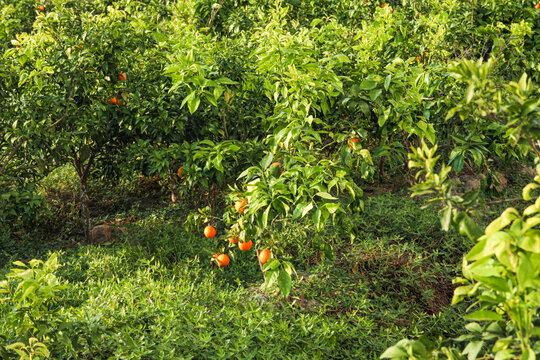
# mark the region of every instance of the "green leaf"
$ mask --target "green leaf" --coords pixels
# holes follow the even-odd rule
[[[274,270],[278,268],[280,264],[279,260],[278,260],[274,258],[270,258],[267,263],[263,266],[263,271],[265,271]]]
[[[312,215],[312,220],[315,225],[317,229],[320,229],[322,225],[321,224],[321,217],[322,213],[321,209],[317,209]]]
[[[473,341],[468,344],[467,345],[463,351],[464,354],[468,354],[468,360],[475,360],[477,357],[484,343],[483,341]]]
[[[445,231],[449,231],[452,219],[452,209],[451,207],[447,207],[447,208],[443,210],[441,217],[440,215],[440,220],[442,228]]]
[[[487,276],[489,277],[476,276],[476,279],[481,282],[482,282],[487,286],[492,289],[495,290],[502,292],[510,292],[510,288],[508,284],[508,280],[505,279],[498,276]]]
[[[281,292],[284,296],[286,299],[289,295],[292,287],[292,281],[290,276],[288,272],[283,269],[282,269],[279,274],[278,281],[278,285]]]
[[[291,262],[286,261],[283,261],[283,267],[285,271],[287,271],[291,277],[293,273],[297,274],[296,273],[295,269]]]
[[[372,80],[364,80],[360,85],[360,89],[363,90],[372,90],[377,87],[377,82],[376,82]]]
[[[536,99],[531,99],[529,100],[524,102],[522,106],[521,107],[521,116],[525,116],[536,109],[539,105],[540,101]]]
[[[265,289],[267,289],[273,285],[277,280],[279,275],[279,271],[276,269],[269,269],[269,270],[265,272]]]
[[[192,115],[198,108],[200,103],[200,97],[199,97],[195,95],[188,101],[188,105],[189,111]]]
[[[211,94],[209,94],[205,92],[204,95],[208,102],[215,106],[216,107],[218,107],[218,104],[215,97]]]
[[[376,101],[376,100],[381,94],[382,93],[382,89],[372,89],[369,94],[371,102],[372,101]]]
[[[485,232],[486,235],[491,235],[497,232],[505,227],[511,223],[515,219],[519,216],[519,214],[516,209],[512,208],[507,208],[498,218],[493,221],[486,227]]]
[[[539,254],[540,254],[540,231],[538,230],[530,230],[519,240],[518,245],[521,249]]]
[[[335,213],[339,210],[340,206],[340,204],[338,203],[326,203],[324,206],[328,211],[330,214],[334,214]]]
[[[260,166],[261,166],[263,170],[265,170],[269,167],[273,160],[273,156],[272,152],[268,152],[268,153],[260,162]]]
[[[467,286],[461,286],[455,289],[451,304],[454,305],[462,301],[464,297],[468,295],[473,289],[473,286],[469,285],[465,285]]]
[[[477,239],[483,235],[482,229],[478,226],[470,216],[463,212],[458,218],[459,223],[458,224],[458,229],[461,234],[466,235],[473,241]]]
[[[457,173],[461,172],[464,166],[464,158],[462,153],[461,153],[455,157],[452,162],[452,164],[456,172]]]
[[[384,353],[379,357],[382,359],[402,359],[408,357],[407,352],[403,350],[400,346],[393,346],[384,351]]]
[[[465,98],[466,98],[466,102],[467,104],[470,103],[474,95],[474,91],[475,89],[474,84],[471,83],[468,87],[466,91]]]
[[[314,208],[313,202],[312,204],[310,201],[310,203],[306,205],[302,211],[302,213],[301,217],[304,217],[308,212]]]
[[[302,216],[303,209],[309,204],[306,202],[303,203],[299,203],[296,207],[293,213],[292,218],[294,220]]]
[[[221,77],[214,81],[219,84],[232,85],[238,84],[238,82],[232,80],[225,77]]]
[[[497,313],[485,310],[482,310],[471,313],[463,317],[467,320],[476,321],[504,321],[504,319],[498,314]]]
[[[468,253],[465,258],[469,261],[474,261],[479,260],[485,257],[489,257],[496,253],[500,247],[504,248],[511,238],[512,238],[510,234],[501,231],[494,234],[489,237],[485,237],[476,244]]]
[[[37,281],[30,279],[28,280],[27,280],[22,284],[24,284],[23,288],[25,288],[24,292],[21,299],[23,300],[31,294],[37,289],[41,286],[39,284]]]
[[[523,353],[520,359],[523,360],[537,360],[536,353],[534,350],[529,347],[527,347]]]
[[[25,84],[28,79],[29,74],[25,71],[24,71],[22,72],[21,72],[18,84],[18,87],[20,87]]]
[[[262,215],[262,227],[265,228],[267,227],[268,221],[268,217],[271,209],[271,205],[269,205]]]
[[[392,74],[389,74],[385,79],[384,86],[385,90],[388,90],[392,77]]]
[[[193,91],[187,95],[183,100],[181,104],[181,108],[183,108],[186,103],[192,100],[195,96],[196,95],[194,91]]]
[[[350,61],[350,59],[346,56],[348,55],[342,54],[338,54],[334,56],[342,63],[349,63]]]
[[[336,200],[338,199],[334,197],[326,192],[319,192],[317,193],[316,194],[316,195],[322,198],[330,200]]]

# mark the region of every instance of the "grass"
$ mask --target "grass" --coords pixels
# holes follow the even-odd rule
[[[334,247],[335,259],[331,261],[309,246],[313,239],[313,230],[297,223],[289,224],[273,235],[287,251],[278,255],[294,262],[298,272],[289,300],[272,290],[265,291],[260,288],[263,280],[253,251],[241,252],[230,248],[231,265],[223,269],[212,267],[209,260],[216,247],[215,240],[207,239],[200,234],[186,231],[182,224],[187,212],[185,205],[164,205],[142,208],[143,199],[131,210],[121,205],[119,213],[94,213],[105,219],[129,218],[128,231],[118,242],[105,246],[89,245],[79,246],[69,242],[36,242],[26,238],[1,243],[5,253],[13,252],[2,259],[0,275],[9,268],[8,261],[16,258],[45,257],[45,253],[52,250],[60,251],[60,262],[65,265],[56,272],[71,287],[61,293],[55,308],[74,347],[49,344],[55,359],[188,359],[193,358],[374,359],[399,339],[425,334],[433,338],[459,336],[463,327],[463,307],[449,307],[453,289],[452,278],[459,274],[462,255],[471,245],[464,237],[441,231],[436,212],[431,209],[422,209],[423,202],[401,194],[385,193],[367,198],[365,212],[324,230],[321,237]],[[0,322],[0,333],[10,342],[18,338],[7,322]],[[499,204],[491,208],[483,223],[509,204]],[[4,302],[0,307],[0,315],[7,316],[10,303]]]

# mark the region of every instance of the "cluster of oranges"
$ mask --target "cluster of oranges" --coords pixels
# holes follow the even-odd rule
[[[247,251],[251,249],[253,245],[252,240],[246,241],[239,241],[239,238],[237,234],[230,236],[228,240],[232,244],[238,244],[238,248],[242,251]],[[217,263],[219,267],[229,266],[230,262],[230,259],[228,255],[219,253],[213,256],[213,258]],[[236,211],[241,214],[244,214],[245,208],[248,203],[246,199],[237,200],[234,206]],[[269,260],[270,256],[270,250],[264,249],[259,253],[258,258],[261,264],[265,264]],[[211,225],[209,225],[204,228],[204,234],[206,238],[214,238],[217,233],[216,229]],[[179,177],[181,172],[179,168]]]
[[[116,106],[120,106],[120,100],[115,97],[114,97],[110,99],[109,98],[108,103],[118,105]],[[127,78],[125,73],[120,73],[118,77],[118,82],[126,80]],[[122,104],[125,105],[126,103],[124,100]]]

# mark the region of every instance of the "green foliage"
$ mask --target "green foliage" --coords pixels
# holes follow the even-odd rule
[[[2,258],[10,259],[26,251],[17,241],[36,236],[35,247],[45,232],[73,246],[79,216],[73,206],[79,203],[88,241],[92,223],[117,216],[101,209],[105,196],[132,218],[148,210],[144,199],[126,195],[119,187],[138,187],[137,193],[147,195],[143,180],[150,176],[162,187],[168,186],[174,206],[161,211],[157,218],[173,213],[199,234],[203,224],[212,223],[219,231],[212,241],[188,234],[189,246],[161,240],[179,237],[177,224],[160,224],[138,233],[147,247],[118,255],[133,263],[140,276],[173,279],[170,271],[181,259],[210,258],[217,252],[230,254],[232,266],[212,271],[203,289],[215,291],[214,278],[258,283],[264,277],[267,296],[273,296],[274,284],[282,293],[280,306],[291,306],[291,313],[279,314],[278,323],[296,315],[294,305],[308,265],[351,267],[352,281],[373,277],[372,292],[391,308],[390,293],[403,304],[390,317],[407,317],[406,331],[412,331],[409,301],[431,310],[429,298],[437,293],[430,276],[444,283],[460,272],[451,269],[467,244],[498,250],[493,257],[467,258],[463,274],[478,302],[487,326],[470,324],[464,352],[471,359],[494,338],[510,337],[497,345],[500,359],[519,351],[530,357],[535,330],[514,315],[516,305],[492,299],[490,291],[499,291],[494,298],[514,299],[535,288],[525,280],[537,275],[533,263],[524,277],[514,265],[530,257],[536,224],[520,232],[533,213],[508,211],[504,216],[513,217],[497,233],[516,258],[507,258],[480,224],[486,197],[505,191],[499,168],[514,162],[527,163],[540,154],[539,62],[540,14],[530,0],[403,0],[399,1],[351,0],[182,0],[80,0],[28,1],[0,0],[0,219]],[[58,336],[27,333],[23,339],[6,330],[12,346],[11,356],[42,352],[41,357],[138,358],[191,356],[166,340],[159,343],[154,333],[188,334],[202,340],[193,357],[310,357],[287,343],[260,355],[251,350],[278,334],[301,343],[312,341],[311,357],[329,356],[337,346],[343,347],[342,357],[370,357],[386,346],[384,339],[363,349],[346,343],[355,337],[369,340],[353,326],[350,337],[318,318],[298,329],[261,335],[257,327],[235,322],[235,331],[251,328],[248,344],[237,345],[229,335],[208,346],[215,336],[192,331],[196,315],[183,327],[170,312],[164,319],[140,305],[141,317],[114,319],[104,325],[94,308],[106,298],[95,294],[100,285],[97,280],[91,293],[77,288],[80,314],[57,302],[63,312],[47,328],[59,330]],[[410,205],[410,214],[396,208],[393,197],[370,201],[363,194],[403,186],[417,168],[414,196],[434,196],[428,203],[437,204],[443,230],[452,228],[467,238],[445,237],[426,223],[437,221]],[[442,356],[460,358],[460,351],[444,340],[433,343],[433,338],[447,333],[429,330],[418,310],[423,336],[418,342],[404,341],[385,355],[427,357],[439,348]],[[273,258],[258,273],[253,251],[238,251],[227,241],[230,234],[254,242],[254,250],[271,249]],[[171,308],[188,306],[166,300],[176,291],[186,294],[197,286],[185,272],[186,288],[155,282],[160,301]],[[493,289],[472,270],[484,261],[503,279],[514,287]],[[477,173],[484,178],[480,189],[461,191],[455,177]],[[105,285],[118,293],[136,289],[143,299],[152,299],[152,289],[110,282]],[[66,166],[73,166],[79,184],[63,187],[55,183]],[[133,268],[107,261],[100,264],[111,268],[111,273],[96,273],[117,279],[115,270],[127,275]],[[318,323],[323,325],[320,344],[305,334]],[[259,322],[271,321],[267,315],[253,315],[259,307],[242,307]],[[391,321],[389,342],[403,335]],[[148,249],[156,258],[139,262],[138,256]],[[248,202],[242,212],[230,205],[244,199]],[[115,307],[134,300],[119,294]],[[355,326],[369,328],[374,325],[359,319]],[[229,298],[240,303],[245,289]],[[210,300],[206,295],[197,298],[214,310]],[[82,269],[74,277],[91,282]],[[462,323],[454,317],[453,337]],[[528,316],[534,310],[526,305],[522,313]],[[86,308],[85,299],[100,299]],[[89,209],[103,217],[91,219]],[[75,322],[60,325],[66,316]],[[122,329],[132,320],[137,327]],[[169,325],[158,327],[156,317]],[[207,326],[213,318],[203,313]],[[379,317],[376,327],[387,326]],[[70,333],[71,344],[61,334]],[[226,334],[225,324],[216,332]],[[234,309],[226,313],[241,317]]]
[[[476,206],[479,191],[470,191],[462,195],[452,195],[453,184],[448,177],[452,167],[444,166],[436,173],[436,163],[440,156],[436,156],[437,146],[430,149],[423,141],[421,148],[413,149],[409,163],[409,168],[420,168],[415,178],[423,178],[421,183],[413,186],[413,196],[431,194],[435,196],[428,201],[444,205],[440,215],[443,229],[448,230],[451,226],[476,243],[464,258],[462,269],[464,278],[458,277],[454,281],[463,285],[455,290],[452,303],[456,304],[469,296],[477,299],[474,304],[475,311],[464,317],[471,322],[465,326],[469,333],[456,338],[455,342],[465,342],[466,346],[460,351],[444,344],[432,345],[425,339],[411,341],[403,340],[383,353],[381,358],[404,359],[429,359],[434,358],[463,359],[465,354],[469,360],[487,356],[502,359],[518,358],[532,360],[540,354],[537,343],[540,331],[538,324],[540,264],[540,236],[536,227],[540,223],[539,212],[540,197],[520,214],[515,208],[508,208],[482,231],[471,216]],[[511,106],[501,101],[500,90],[491,90],[489,86],[489,73],[493,65],[490,60],[484,65],[480,60],[476,65],[465,60],[456,66],[458,76],[469,82],[464,101],[449,112],[447,119],[458,111],[462,120],[479,111],[483,117],[487,117],[486,107],[493,113],[501,112],[508,121],[503,128],[513,146],[523,141],[525,145],[524,153],[531,149],[538,156],[536,124],[528,115],[536,112],[540,103],[537,99],[526,99],[534,90],[525,73],[519,83],[513,82],[504,88],[514,93]],[[523,188],[523,199],[529,201],[533,199],[531,192],[540,186],[540,166],[537,166],[534,182]],[[476,116],[478,128],[489,126],[481,117]],[[482,95],[474,95],[478,91],[482,91]],[[474,105],[468,106],[474,100]],[[498,95],[492,96],[495,91]]]
[[[16,342],[2,347],[3,357],[9,358],[9,350],[15,351],[21,360],[26,359],[42,359],[50,357],[49,350],[45,343],[52,345],[59,343],[61,347],[69,348],[71,341],[62,331],[65,325],[56,303],[58,299],[58,292],[68,289],[57,277],[54,272],[60,267],[57,260],[57,254],[53,253],[46,262],[38,260],[31,260],[28,265],[18,261],[13,264],[19,267],[13,269],[6,276],[7,280],[0,281],[0,292],[3,296],[2,301],[2,311],[5,315],[6,324],[4,326],[10,327],[14,333]]]

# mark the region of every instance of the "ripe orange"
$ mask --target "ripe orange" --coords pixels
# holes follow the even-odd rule
[[[209,225],[210,226],[206,226],[204,230],[204,234],[207,238],[211,238],[215,237],[216,233],[216,229],[213,226]]]
[[[229,265],[230,261],[230,259],[227,254],[217,254],[216,253],[215,258],[217,261],[219,267],[223,267]]]
[[[230,237],[229,238],[229,242],[233,244],[239,243],[238,242],[239,239],[238,236],[234,237],[236,236],[232,236]]]
[[[236,201],[234,206],[236,211],[241,214],[244,214],[244,209],[245,207],[248,203],[246,199],[241,199],[243,200]]]
[[[360,141],[360,139],[356,137],[353,137],[348,140],[349,148],[350,146],[351,150],[354,150],[352,143],[353,142],[359,143]]]
[[[270,257],[270,251],[267,249],[263,250],[262,250],[259,255],[259,261],[263,264],[267,263]]]
[[[184,176],[182,174],[183,170],[183,166],[181,166],[178,170],[178,175],[180,179],[184,179]]]
[[[251,240],[248,242],[242,242],[238,243],[238,248],[239,246],[240,250],[245,251],[250,250],[252,246],[252,242]]]
[[[538,3],[535,5],[535,9],[540,9],[540,3]]]
[[[118,105],[119,107],[120,105],[120,104],[119,100],[115,97],[112,97],[114,98],[108,100],[109,103]]]
[[[382,7],[383,7],[383,8],[388,6],[388,3],[384,3],[380,6]]]
[[[124,73],[120,73],[118,79],[118,81],[121,81],[126,80],[126,74]]]
[[[46,8],[42,5],[38,7],[38,10],[43,12],[45,9]]]

